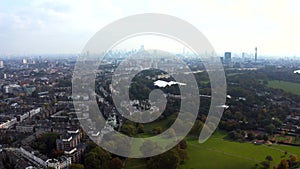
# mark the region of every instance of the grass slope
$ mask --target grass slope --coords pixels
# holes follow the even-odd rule
[[[286,81],[270,80],[272,81],[268,81],[268,86],[272,88],[281,89],[287,92],[290,92],[291,93],[300,95],[300,84]]]
[[[288,158],[290,154],[300,155],[300,151],[299,147],[276,145],[266,146],[268,145],[255,145],[251,143],[242,143],[225,140],[223,139],[226,134],[222,132],[216,132],[208,141],[200,145],[196,139],[187,138],[189,159],[185,164],[180,166],[179,169],[199,169],[203,168],[212,169],[241,169],[239,168],[247,169],[251,169],[257,164],[264,160],[266,156],[271,155],[274,160],[272,163],[273,166],[277,165],[284,156],[284,152],[286,151],[289,153],[284,157]],[[146,169],[145,161],[141,159],[128,159],[125,169],[132,169],[137,168],[142,169]]]
[[[277,165],[284,156],[284,152],[287,151],[288,153],[287,157],[292,154],[300,155],[300,149],[297,147],[278,145],[273,145],[269,146],[265,145],[256,145],[247,142],[245,143],[234,142],[222,139],[225,135],[218,133],[211,137],[208,141],[203,144],[199,144],[196,140],[188,140],[188,152],[190,158],[185,165],[181,166],[180,169],[203,168],[218,169],[216,168],[233,169],[238,169],[242,168],[244,169],[253,168],[257,164],[264,160],[266,156],[271,155],[273,159],[272,165]]]
[[[188,137],[186,139],[188,146],[188,151],[189,159],[184,165],[180,165],[179,169],[202,169],[200,168],[209,169],[220,169],[218,168],[227,169],[249,169],[254,168],[255,164],[258,164],[262,161],[264,161],[266,156],[270,155],[273,157],[273,161],[271,164],[274,166],[278,164],[282,158],[288,158],[290,154],[300,155],[300,148],[295,146],[275,145],[268,146],[266,145],[255,145],[251,143],[247,142],[243,143],[235,142],[224,139],[227,133],[220,131],[216,131],[212,136],[212,137],[202,144],[199,144],[197,139]],[[168,128],[170,123],[177,117],[177,114],[172,114],[168,119],[160,121],[156,121],[150,124],[146,124],[144,128],[146,132],[151,132],[153,128],[160,127],[164,130]],[[125,169],[146,169],[146,161],[143,159],[127,159],[126,162]],[[141,134],[135,137],[151,137],[151,134]],[[132,151],[139,151],[134,146]],[[285,156],[283,155],[286,150],[289,153]],[[162,144],[167,140],[161,140]]]

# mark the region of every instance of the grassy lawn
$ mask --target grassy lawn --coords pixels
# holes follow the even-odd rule
[[[268,81],[268,86],[272,88],[281,89],[287,92],[290,92],[291,93],[300,95],[300,84],[291,82],[284,81],[272,80],[273,81]]]
[[[275,138],[277,139],[275,140],[284,142],[289,143],[293,143],[294,137],[288,136],[286,136],[282,137],[284,136],[279,136]]]
[[[216,131],[213,135],[209,140],[202,144],[199,144],[197,138],[185,137],[188,145],[188,153],[189,159],[184,165],[180,165],[179,169],[202,169],[200,168],[209,169],[239,169],[241,168],[246,169],[250,169],[262,161],[264,161],[266,156],[271,155],[274,161],[270,164],[273,166],[277,165],[282,158],[288,158],[290,154],[294,154],[300,156],[300,148],[295,146],[275,145],[255,145],[248,142],[244,143],[234,142],[223,138],[227,135],[221,131]],[[145,134],[139,134],[135,137],[151,137],[152,134],[146,134],[152,131],[152,129],[156,127],[160,127],[164,130],[168,128],[170,124],[177,116],[177,114],[173,114],[166,120],[158,121],[148,124],[144,125]],[[125,169],[146,169],[146,161],[143,159],[127,159],[126,162]],[[138,146],[132,148],[133,153],[139,151]],[[162,139],[160,146],[163,146],[167,140]],[[286,150],[289,153],[285,156],[284,154]],[[286,139],[284,136],[278,139]]]
[[[144,160],[142,159],[128,159],[126,160],[125,169],[146,169],[146,165]]]
[[[208,141],[200,145],[197,140],[189,138],[186,139],[188,144],[188,150],[189,160],[183,165],[181,165],[179,169],[190,169],[192,168],[197,169],[201,168],[216,169],[220,168],[229,169],[251,169],[257,164],[264,160],[266,156],[271,155],[274,160],[271,165],[277,165],[284,156],[284,152],[287,151],[288,153],[287,157],[292,154],[300,155],[300,151],[299,147],[288,146],[280,145],[273,145],[269,146],[265,145],[255,145],[251,143],[242,143],[225,140],[223,138],[225,137],[225,133],[220,132],[216,132]],[[126,169],[132,169],[137,168],[142,169],[146,169],[145,161],[141,159],[129,159],[125,168]]]
[[[170,127],[170,125],[174,122],[177,117],[178,113],[173,113],[175,114],[170,115],[167,119],[159,121],[155,121],[150,123],[144,124],[144,129],[145,133],[147,133],[151,132],[154,128],[159,127],[160,127],[164,130]]]
[[[233,76],[245,74],[243,73],[226,73],[227,78],[228,77]]]
[[[159,138],[154,139],[156,143],[157,142],[160,144],[157,146],[164,147],[165,147],[171,143],[175,141],[173,139],[165,138],[161,138],[157,137]],[[135,146],[131,148],[131,151],[132,153],[142,155],[142,151],[141,153],[140,148],[142,145],[143,144],[139,141],[135,142],[132,144],[135,145]],[[143,134],[141,135],[136,136],[138,137],[145,138],[145,136],[150,137],[151,137],[151,135]]]
[[[267,155],[271,155],[275,161],[272,162],[272,166],[278,164],[284,155],[285,150],[289,153],[286,157],[292,154],[300,155],[300,149],[297,147],[277,145],[273,145],[269,146],[265,145],[255,145],[251,143],[242,143],[225,140],[218,134],[217,136],[212,136],[208,141],[203,144],[199,144],[196,140],[188,140],[188,153],[190,158],[185,165],[181,166],[180,169],[203,168],[220,168],[237,169],[241,168],[245,169],[254,167],[256,163],[257,164],[264,160]]]

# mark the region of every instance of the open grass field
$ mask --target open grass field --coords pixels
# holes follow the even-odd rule
[[[199,144],[196,140],[188,140],[188,151],[190,159],[179,169],[204,168],[210,168],[215,169],[219,168],[230,169],[237,169],[244,168],[242,169],[253,168],[257,164],[264,160],[266,156],[271,155],[274,160],[271,165],[277,165],[284,156],[284,152],[287,151],[288,153],[287,157],[292,154],[300,155],[300,148],[298,147],[287,146],[279,145],[273,145],[269,146],[265,145],[256,145],[247,142],[245,143],[234,142],[222,139],[225,135],[218,133],[211,137],[208,141],[203,144]]]
[[[255,145],[251,143],[247,142],[243,143],[231,141],[224,139],[226,137],[226,133],[221,131],[216,131],[209,140],[202,144],[199,144],[197,139],[189,137],[186,138],[188,146],[188,153],[189,159],[184,165],[180,165],[179,169],[202,169],[200,168],[209,169],[220,169],[218,168],[227,169],[250,169],[255,167],[255,164],[259,164],[260,162],[265,160],[266,156],[271,155],[274,160],[271,164],[273,166],[277,165],[282,158],[288,158],[290,154],[294,154],[300,157],[300,147],[281,145]],[[160,127],[164,130],[168,128],[171,122],[176,118],[177,114],[173,114],[167,120],[158,121],[145,125],[144,131],[149,132],[156,127]],[[125,169],[146,169],[146,161],[143,159],[127,159],[126,162]],[[151,137],[151,134],[141,134],[135,137]],[[285,157],[285,152],[286,150],[288,153]],[[133,151],[138,151],[140,150],[135,150],[133,147]],[[162,145],[164,142],[162,139]]]
[[[249,169],[253,168],[257,164],[264,160],[266,156],[271,155],[274,160],[272,163],[273,166],[279,163],[282,158],[284,157],[288,158],[290,154],[300,155],[300,147],[287,146],[283,145],[273,145],[269,146],[265,145],[256,145],[247,142],[243,143],[235,142],[223,139],[227,135],[222,132],[216,132],[208,141],[200,145],[197,140],[189,138],[186,139],[188,144],[188,151],[189,159],[185,164],[180,166],[180,169],[202,169],[200,168],[209,169],[238,169],[242,168],[245,169]],[[139,159],[129,159],[126,164],[125,169],[133,169],[137,168],[142,169],[146,169],[146,165],[144,160]],[[283,154],[286,150],[288,153],[286,156]]]
[[[272,88],[281,89],[287,92],[289,92],[295,94],[300,95],[300,84],[298,83],[289,82],[285,81],[271,80],[273,81],[268,81],[268,86]]]
[[[234,76],[239,75],[245,74],[243,73],[226,73],[226,77]]]

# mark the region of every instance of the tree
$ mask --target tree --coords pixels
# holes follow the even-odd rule
[[[268,161],[273,161],[273,160],[272,156],[268,155],[268,157],[267,155],[265,159]]]
[[[140,150],[144,156],[145,155],[151,154],[160,149],[156,142],[153,142],[149,140],[147,140],[147,142],[146,140],[140,148]]]
[[[122,132],[127,135],[130,136],[134,136],[135,135],[137,131],[134,125],[129,123],[128,124],[126,123],[124,124],[123,124],[121,128],[121,132]]]
[[[289,165],[288,160],[284,159],[283,158],[277,167],[277,169],[288,169],[289,167]]]
[[[110,169],[110,161],[111,157],[109,153],[101,148],[97,146],[98,147],[93,148],[88,154],[86,154],[85,158],[84,163],[87,169]]]
[[[71,164],[70,167],[70,169],[84,169],[84,166],[81,164]]]
[[[275,125],[271,123],[265,127],[265,129],[269,134],[273,134],[276,129]]]
[[[199,120],[196,120],[190,132],[191,136],[192,135],[198,136],[199,135],[201,130],[203,126],[203,122]],[[204,114],[203,116],[205,116]]]
[[[92,152],[88,153],[84,158],[84,166],[88,169],[101,169],[100,166],[101,161],[98,159],[96,153]]]
[[[179,148],[182,149],[187,149],[187,144],[185,140],[181,140],[179,143]]]
[[[129,154],[131,149],[132,143],[129,138],[120,136],[121,135],[114,135],[108,136],[110,135],[104,135],[103,140],[105,140],[106,143],[105,144],[106,148],[113,148],[111,149],[116,150],[116,148],[118,152],[124,156],[128,156],[126,155]]]
[[[137,133],[144,133],[144,125],[143,124],[139,124],[137,128]]]
[[[155,156],[151,157],[147,162],[147,168],[150,169],[174,169],[178,168],[180,160],[180,158],[177,152],[173,149],[162,154]]]
[[[153,134],[160,134],[162,132],[162,128],[160,127],[155,127],[152,131]]]
[[[63,155],[64,153],[65,152],[61,150],[57,150],[53,149],[50,155],[51,157],[56,158],[57,158]]]
[[[296,155],[290,155],[290,158],[291,162],[297,162],[298,159]]]
[[[267,134],[263,135],[263,139],[264,141],[268,141],[269,139],[267,135],[265,135]]]
[[[290,165],[291,167],[296,165],[298,161],[298,159],[296,155],[290,155]]]
[[[235,131],[232,131],[228,133],[228,135],[231,139],[236,140],[242,140],[243,138],[243,137],[239,132]]]
[[[270,161],[263,161],[262,160],[261,165],[263,165],[264,169],[269,169],[270,167]]]
[[[259,134],[259,136],[258,134],[255,138],[259,140],[262,140],[263,138],[263,136]]]
[[[43,153],[44,154],[46,154],[52,158],[53,157],[57,155],[54,151],[56,148],[56,140],[59,136],[59,134],[57,133],[53,133],[52,132],[48,133],[42,134],[39,138],[38,137],[36,142],[32,142],[31,146],[35,149],[36,149]],[[58,151],[57,153],[59,153]]]
[[[278,118],[274,118],[273,122],[276,127],[278,127],[282,126],[283,122]]]
[[[255,137],[254,133],[253,132],[249,132],[248,135],[248,140],[250,140],[250,141],[254,139]]]
[[[188,153],[187,149],[181,149],[177,150],[178,152],[178,153],[180,160],[180,164],[181,164],[185,163],[188,159]]]
[[[115,159],[114,157],[111,161],[111,169],[122,169],[123,168],[123,164],[122,160],[120,160],[117,156]]]
[[[176,137],[176,134],[174,129],[173,128],[169,128],[169,130],[167,132],[167,136],[168,138],[172,138]]]

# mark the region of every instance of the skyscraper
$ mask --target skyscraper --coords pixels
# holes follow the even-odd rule
[[[225,52],[224,56],[225,58],[225,62],[224,60],[225,64],[227,64],[231,63],[231,52]]]
[[[27,59],[23,58],[22,61],[23,64],[27,64]]]
[[[144,51],[145,50],[144,45],[141,45],[139,51]]]
[[[1,59],[0,61],[0,68],[3,68],[4,67],[4,63]]]
[[[223,65],[224,63],[224,58],[222,57],[220,57],[220,60]]]
[[[257,47],[255,47],[255,63],[257,60]]]

